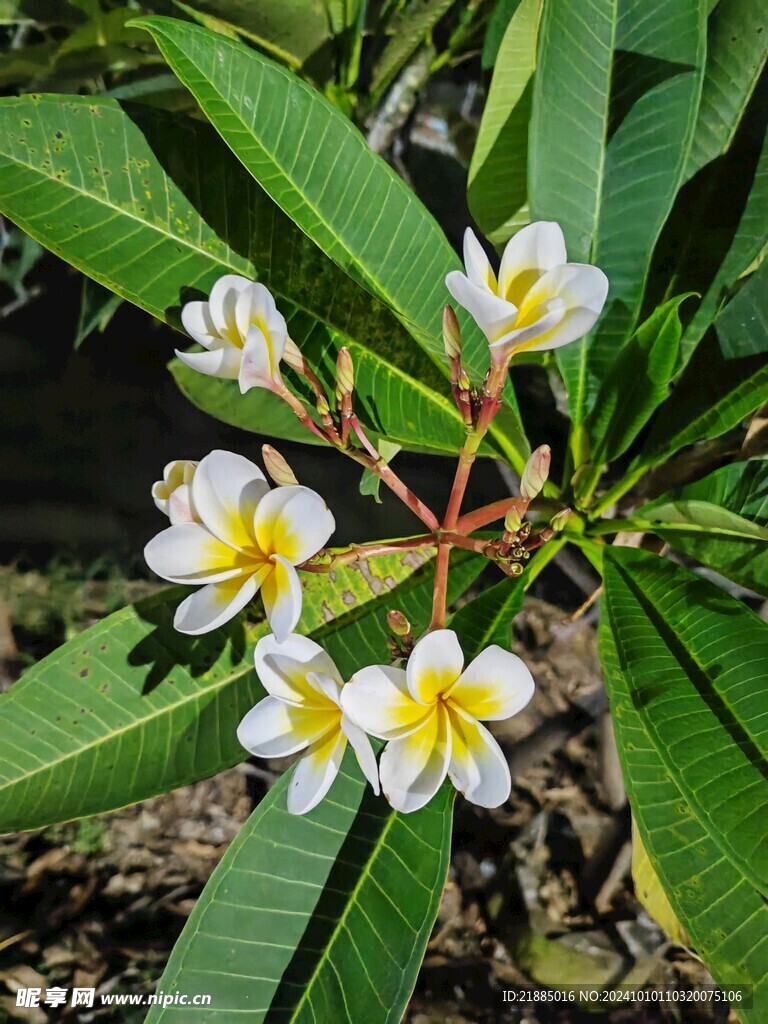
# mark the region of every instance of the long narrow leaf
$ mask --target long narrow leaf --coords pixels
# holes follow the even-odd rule
[[[458,266],[458,259],[433,217],[393,170],[368,148],[362,136],[341,113],[311,87],[265,57],[232,40],[174,19],[153,17],[140,19],[135,23],[149,30],[170,66],[198,100],[204,111],[238,158],[275,201],[329,257],[393,311],[437,365],[447,374],[441,334],[442,310],[447,297],[444,275]],[[505,420],[504,432],[495,424],[494,434],[518,466],[528,450],[512,394],[507,398],[514,421]],[[487,345],[472,321],[463,316],[467,366],[480,377],[488,367]]]

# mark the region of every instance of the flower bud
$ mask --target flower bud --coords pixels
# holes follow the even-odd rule
[[[460,359],[462,351],[462,341],[459,324],[455,313],[453,309],[450,305],[445,305],[443,312],[443,337],[446,356],[451,360]]]
[[[516,534],[519,530],[522,524],[522,518],[517,508],[513,507],[506,514],[504,521],[505,530],[512,534]]]
[[[279,486],[297,485],[298,481],[290,466],[282,455],[271,445],[266,444],[262,446],[262,455],[266,471],[275,484]]]
[[[471,387],[471,383],[468,375],[464,369],[462,368],[457,381],[459,388],[464,391],[469,391]]]
[[[410,623],[401,611],[393,609],[388,612],[387,617],[387,622],[389,627],[396,636],[405,637],[410,634],[412,628]]]
[[[549,475],[551,456],[551,448],[547,445],[542,445],[535,450],[529,458],[523,473],[520,487],[521,497],[528,501],[533,500],[541,491]]]
[[[354,368],[351,354],[346,346],[340,349],[338,354],[336,368],[336,397],[339,402],[346,395],[350,395],[354,388]]]
[[[283,361],[292,369],[300,373],[304,373],[305,364],[305,360],[299,348],[289,336],[286,341],[283,353]]]
[[[549,524],[550,528],[556,533],[561,532],[567,524],[572,514],[572,510],[569,508],[565,508],[554,515]]]
[[[166,465],[162,480],[153,484],[151,493],[156,507],[168,516],[172,525],[197,521],[192,502],[191,485],[198,463],[190,460],[176,460]]]
[[[318,395],[316,402],[316,406],[318,413],[321,417],[325,417],[329,415],[330,409],[327,399],[324,395]]]

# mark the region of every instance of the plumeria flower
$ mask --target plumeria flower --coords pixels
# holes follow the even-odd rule
[[[208,351],[195,353],[176,352],[177,356],[191,368],[211,376],[238,380],[242,394],[254,387],[272,388],[281,382],[279,363],[283,356],[288,336],[286,321],[277,309],[273,296],[265,286],[237,275],[225,275],[214,284],[208,302],[195,301],[185,304],[181,313],[182,324],[191,337]]]
[[[278,640],[285,639],[295,627],[301,614],[302,587],[295,567],[317,553],[326,543],[335,528],[335,519],[318,493],[301,485],[271,489],[260,469],[243,456],[224,451],[213,451],[198,464],[191,483],[191,502],[198,520],[171,526],[152,539],[145,548],[145,558],[151,570],[170,582],[203,587],[179,605],[174,621],[175,629],[193,636],[209,632],[235,616],[260,590],[269,623]]]
[[[152,487],[152,497],[157,508],[168,516],[172,525],[195,521],[196,517],[192,505],[190,487],[198,462],[189,460],[175,460],[166,465],[163,472],[163,480],[155,483]]]
[[[388,741],[380,760],[380,783],[387,800],[397,811],[412,812],[424,806],[434,796],[447,775],[468,800],[485,807],[497,807],[508,799],[511,787],[510,769],[498,744],[481,721],[507,719],[524,708],[533,695],[534,685],[530,672],[520,658],[496,645],[488,647],[464,669],[464,658],[456,633],[444,628],[429,633],[416,644],[405,669],[381,665],[367,667],[356,673],[342,691],[342,706],[347,715],[367,733]]]
[[[489,342],[492,360],[496,364],[504,363],[512,354],[524,350],[545,350],[561,347],[585,335],[594,325],[604,306],[609,284],[604,273],[596,267],[568,262],[563,234],[558,224],[553,222],[535,222],[520,230],[506,245],[497,277],[481,245],[471,230],[466,230],[464,240],[464,259],[466,275],[456,270],[446,276],[446,285],[451,294],[473,317]]]
[[[302,815],[315,807],[327,793],[338,773],[348,742],[352,745],[363,773],[378,795],[379,783],[375,757],[369,738],[342,710],[340,697],[344,683],[333,660],[317,643],[303,636],[292,634],[279,644],[274,636],[266,636],[258,642],[255,653],[256,671],[268,695],[246,714],[238,729],[239,742],[250,752],[261,757],[281,757],[307,751],[295,769],[287,797],[288,811]]]

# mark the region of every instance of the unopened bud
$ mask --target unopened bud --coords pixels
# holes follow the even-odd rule
[[[351,394],[354,388],[354,368],[351,355],[347,347],[342,347],[339,351],[337,359],[336,370],[336,396],[339,401],[345,395]]]
[[[330,415],[330,409],[329,404],[325,395],[318,395],[316,403],[316,407],[319,415],[323,417]]]
[[[443,337],[446,356],[451,360],[460,359],[462,351],[462,339],[459,324],[455,313],[453,309],[450,305],[445,305],[443,312]]]
[[[287,338],[284,349],[282,359],[289,367],[299,373],[303,373],[305,366],[305,360],[299,348],[291,338]]]
[[[271,445],[266,444],[262,446],[262,455],[266,471],[277,486],[297,485],[298,481],[289,465],[283,456]]]
[[[561,532],[565,527],[572,514],[572,510],[569,508],[565,508],[554,515],[549,524],[550,528],[556,533]]]
[[[410,623],[401,611],[392,609],[387,614],[387,623],[394,635],[401,637],[405,637],[410,634],[412,628]]]
[[[522,526],[522,519],[518,510],[513,507],[506,514],[504,521],[505,530],[512,534],[516,534]]]
[[[521,497],[528,501],[533,500],[541,491],[548,478],[551,459],[551,448],[547,445],[542,445],[535,450],[529,458],[523,473],[520,487]]]
[[[464,391],[469,391],[471,387],[471,383],[466,371],[462,368],[457,381],[459,388]]]

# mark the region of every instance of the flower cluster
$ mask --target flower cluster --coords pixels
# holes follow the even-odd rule
[[[200,635],[223,625],[260,594],[271,633],[260,640],[255,651],[256,670],[267,696],[245,715],[237,732],[243,747],[265,758],[303,754],[291,777],[287,810],[300,815],[314,808],[331,787],[350,744],[365,778],[399,812],[413,812],[427,804],[447,778],[470,800],[484,807],[497,807],[509,797],[511,782],[507,759],[484,723],[506,719],[520,712],[533,696],[534,681],[521,659],[494,644],[466,664],[456,633],[446,627],[448,555],[454,546],[485,556],[509,576],[520,576],[531,553],[567,526],[570,509],[560,509],[538,533],[524,518],[547,484],[551,453],[545,444],[534,450],[521,476],[520,495],[460,514],[471,466],[484,436],[500,407],[510,361],[521,349],[553,349],[579,338],[594,326],[606,300],[607,280],[598,268],[568,263],[559,225],[539,222],[521,230],[506,246],[497,277],[476,237],[468,230],[465,237],[465,270],[447,275],[447,290],[473,317],[489,342],[490,366],[482,384],[474,386],[462,364],[462,331],[450,305],[444,311],[443,331],[454,399],[467,429],[448,506],[442,520],[407,487],[367,437],[354,408],[355,371],[348,349],[338,350],[335,387],[330,394],[288,334],[286,322],[266,286],[231,273],[216,281],[207,300],[186,303],[181,324],[204,351],[176,354],[194,371],[238,382],[242,394],[255,387],[268,389],[288,404],[306,429],[377,476],[403,501],[431,532],[417,537],[334,552],[324,549],[335,528],[334,517],[318,493],[300,484],[284,458],[268,444],[261,450],[274,489],[254,462],[229,451],[213,451],[200,461],[180,460],[169,463],[152,490],[153,501],[171,524],[146,545],[145,558],[152,571],[170,582],[200,588],[179,604],[173,625],[184,634]],[[346,682],[329,654],[311,639],[295,632],[301,618],[302,588],[297,570],[324,571],[359,558],[423,547],[437,548],[432,621],[425,635],[415,643],[410,624],[397,609],[389,612],[391,664],[360,667]],[[282,378],[281,361],[302,378],[315,397],[312,412]],[[492,539],[471,536],[474,531],[503,519],[504,531]],[[378,762],[371,737],[385,744]]]
[[[455,632],[445,628],[426,634],[415,646],[405,668],[374,664],[357,671],[346,684],[329,655],[311,639],[295,634],[279,645],[272,636],[260,640],[255,653],[256,670],[268,695],[244,717],[237,734],[242,745],[254,755],[270,758],[305,752],[294,773],[288,795],[288,810],[299,815],[313,808],[322,799],[337,776],[347,744],[351,744],[363,773],[378,795],[380,788],[393,808],[404,813],[418,810],[431,800],[447,776],[466,798],[484,807],[495,807],[507,801],[512,783],[507,762],[495,739],[481,722],[507,719],[524,708],[533,695],[534,685],[530,672],[519,657],[493,644],[464,668],[464,657]],[[368,735],[387,741],[378,766]]]

